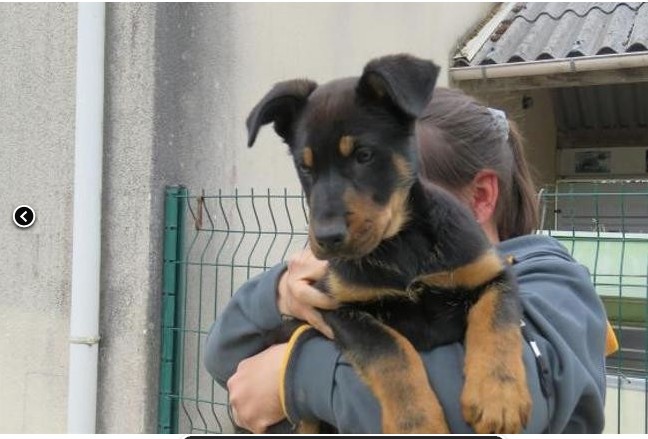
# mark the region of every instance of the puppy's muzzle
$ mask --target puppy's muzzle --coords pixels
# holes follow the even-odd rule
[[[344,244],[347,236],[347,228],[345,223],[341,221],[331,221],[317,224],[313,226],[313,237],[317,244],[324,253],[330,254],[340,250]]]

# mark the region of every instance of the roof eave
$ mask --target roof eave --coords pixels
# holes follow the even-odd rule
[[[505,78],[537,76],[564,73],[575,73],[602,70],[625,69],[631,68],[648,67],[648,52],[588,56],[562,59],[487,65],[468,67],[458,67],[450,68],[450,75],[453,81],[458,82],[475,80]]]

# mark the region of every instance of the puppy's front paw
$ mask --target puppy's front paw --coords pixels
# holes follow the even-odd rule
[[[529,418],[532,404],[530,395],[524,378],[503,377],[497,378],[484,376],[484,373],[481,377],[477,376],[467,377],[461,398],[462,409],[464,418],[474,429],[476,433],[481,434],[497,433],[502,434],[514,434],[521,433]]]

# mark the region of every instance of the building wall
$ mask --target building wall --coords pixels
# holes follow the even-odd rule
[[[488,12],[490,4],[127,4],[107,3],[106,54],[106,81],[102,253],[98,432],[155,432],[157,399],[163,191],[166,184],[185,184],[193,192],[269,187],[297,189],[297,182],[284,146],[269,129],[263,130],[254,149],[247,150],[244,119],[255,104],[275,81],[306,76],[322,82],[340,76],[357,75],[370,57],[402,51],[433,59],[445,68],[458,39]],[[3,4],[0,8],[0,129],[2,140],[0,178],[5,188],[2,206],[4,219],[0,224],[8,262],[0,266],[0,318],[4,322],[0,338],[0,432],[65,432],[66,409],[73,183],[76,4]],[[34,227],[19,231],[8,219],[15,205],[32,204],[38,216]],[[439,84],[448,83],[446,69]]]
[[[246,134],[242,124],[249,111],[276,81],[305,76],[322,83],[339,76],[357,76],[370,58],[390,53],[407,52],[434,60],[443,68],[438,85],[448,85],[447,65],[458,40],[489,11],[491,4],[451,3],[394,4],[390,3],[364,3],[343,5],[329,4],[263,4],[249,4],[237,6],[233,15],[234,28],[253,30],[255,32],[242,32],[236,40],[233,61],[241,87],[234,97],[232,108],[236,123],[232,140],[235,145],[236,167],[230,171],[237,174],[232,179],[243,183],[252,181],[261,186],[279,186],[296,187],[295,172],[285,172],[280,177],[266,172],[268,162],[286,169],[288,161],[283,147],[271,128],[262,130],[254,148],[249,150],[244,149]]]
[[[97,432],[134,433],[154,432],[156,423],[160,290],[161,245],[157,234],[163,221],[161,210],[153,211],[152,204],[163,192],[153,187],[153,163],[156,145],[156,99],[158,92],[156,80],[156,4],[106,4],[106,82],[105,95],[102,221],[101,302],[100,320],[99,372]]]
[[[3,185],[0,207],[0,233],[3,257],[0,269],[0,433],[37,432],[65,432],[68,350],[72,220],[72,192],[74,148],[76,26],[76,4],[30,4],[2,3],[0,7],[0,154],[0,181]],[[36,210],[36,222],[30,229],[17,229],[11,219],[13,208],[26,203]]]

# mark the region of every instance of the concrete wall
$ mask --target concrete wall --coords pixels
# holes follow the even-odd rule
[[[0,164],[0,181],[3,187],[0,197],[0,236],[2,240],[2,261],[0,268],[0,433],[13,432],[65,433],[66,419],[70,273],[72,225],[75,93],[76,23],[76,4],[20,4],[2,3],[0,7]],[[37,216],[35,224],[29,229],[17,229],[11,219],[13,208],[25,203],[34,208]]]
[[[339,76],[357,76],[370,58],[390,53],[405,52],[432,59],[444,68],[438,85],[446,85],[448,81],[447,68],[450,56],[461,36],[487,14],[491,4],[459,3],[381,3],[359,4],[262,4],[248,4],[237,6],[233,19],[236,29],[246,30],[238,33],[233,60],[240,86],[231,107],[236,123],[232,141],[237,145],[236,166],[233,171],[241,182],[253,182],[261,186],[281,186],[294,187],[296,183],[294,172],[286,172],[280,177],[266,172],[268,162],[260,158],[261,150],[271,151],[272,163],[283,168],[286,164],[285,148],[271,129],[262,130],[253,150],[244,150],[245,131],[242,123],[250,110],[276,81],[298,77],[308,77],[322,83]]]
[[[401,50],[433,59],[444,67],[459,37],[487,13],[490,4],[113,4],[107,4],[105,133],[100,344],[98,432],[155,432],[157,398],[163,190],[166,184],[186,184],[192,191],[243,188],[298,188],[295,175],[284,147],[269,128],[263,131],[254,150],[246,150],[244,121],[250,109],[276,81],[304,75],[323,82],[334,77],[359,74],[368,58]],[[0,266],[0,320],[0,432],[65,432],[72,220],[76,6],[72,4],[3,4],[0,8],[0,128],[0,180],[5,188],[2,206],[4,219],[0,224],[8,261]],[[19,230],[8,221],[14,206],[30,203],[37,211],[37,223],[29,230]],[[447,83],[445,71],[440,83]]]
[[[162,189],[153,187],[153,161],[156,146],[155,139],[156,65],[155,26],[157,13],[155,4],[108,4],[106,14],[106,88],[104,138],[104,169],[102,215],[102,255],[100,328],[98,410],[97,432],[131,433],[154,432],[156,421],[160,288],[161,247],[159,233],[162,222],[161,210],[154,210],[152,206],[162,194]]]
[[[172,178],[182,175],[182,181],[193,188],[238,187],[298,188],[298,183],[285,147],[269,126],[262,130],[254,148],[247,150],[245,120],[250,110],[277,81],[305,76],[323,83],[336,77],[359,75],[365,63],[373,57],[402,51],[433,59],[444,68],[438,84],[447,85],[447,66],[458,39],[486,14],[490,7],[488,3],[392,4],[269,4],[158,5],[156,42],[157,64],[157,92],[156,113],[160,129],[156,133],[158,174]],[[180,164],[172,169],[171,160],[177,160]],[[279,172],[268,172],[269,167]]]

